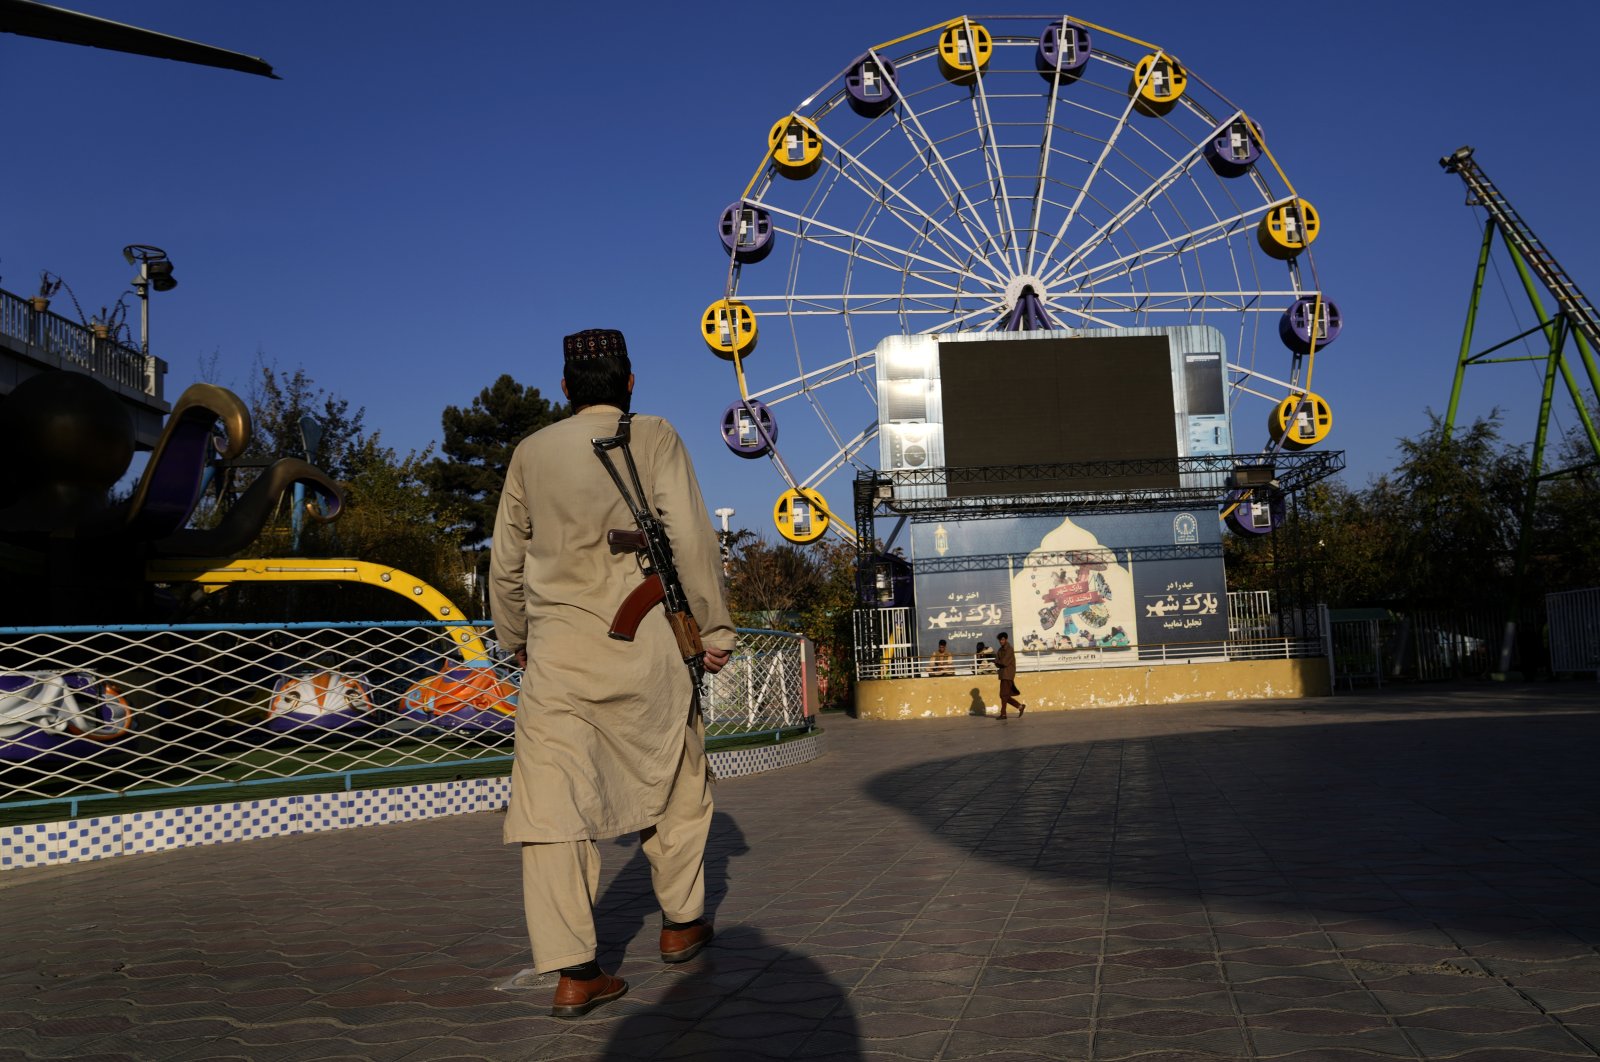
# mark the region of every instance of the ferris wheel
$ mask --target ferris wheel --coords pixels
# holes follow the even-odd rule
[[[784,485],[773,511],[778,531],[792,542],[812,541],[831,529],[854,536],[824,493],[830,477],[844,469],[870,467],[880,424],[874,354],[888,337],[1000,331],[1072,336],[1199,325],[1214,327],[1225,345],[1227,411],[1237,420],[1246,402],[1259,406],[1262,450],[1303,449],[1324,440],[1333,422],[1327,402],[1312,390],[1315,355],[1339,335],[1339,307],[1323,296],[1309,252],[1322,221],[1274,158],[1261,127],[1172,51],[1092,23],[1060,16],[962,16],[868,48],[770,126],[754,177],[718,218],[718,234],[729,261],[723,295],[703,310],[701,333],[711,351],[731,364],[738,393],[722,414],[721,435],[735,455],[771,461]],[[1242,427],[1237,449],[1256,445]]]

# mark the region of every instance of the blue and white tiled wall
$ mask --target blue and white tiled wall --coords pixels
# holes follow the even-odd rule
[[[60,822],[0,827],[0,870],[96,860],[114,856],[236,841],[260,837],[293,835],[502,809],[510,799],[509,777],[464,780],[369,790],[281,797],[77,819]],[[713,752],[708,755],[714,773],[725,779],[794,765],[822,755],[822,734],[770,746]]]
[[[710,752],[708,756],[712,770],[720,778],[730,778],[792,766],[819,757],[823,751],[823,735],[819,732],[806,737],[779,744]]]

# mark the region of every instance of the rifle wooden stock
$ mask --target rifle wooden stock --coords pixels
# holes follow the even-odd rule
[[[645,615],[665,598],[665,588],[660,575],[651,575],[630,593],[616,612],[609,633],[610,638],[632,642]],[[666,613],[684,661],[689,662],[702,657],[704,650],[697,621],[687,611]]]

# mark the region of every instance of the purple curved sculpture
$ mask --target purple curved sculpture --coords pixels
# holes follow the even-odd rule
[[[869,118],[875,118],[892,107],[897,97],[894,66],[888,60],[875,58],[869,53],[858,58],[851,66],[845,78],[848,104],[856,114]]]
[[[1240,118],[1232,121],[1207,142],[1203,150],[1207,162],[1219,176],[1230,178],[1244,175],[1261,158],[1261,149],[1247,120]]]
[[[1065,34],[1061,22],[1054,22],[1047,26],[1040,36],[1035,56],[1036,68],[1046,80],[1054,80],[1058,71],[1063,82],[1075,80],[1082,74],[1092,54],[1090,35],[1085,27],[1069,22],[1065,23]]]
[[[770,442],[775,442],[778,434],[777,422],[770,409],[759,401],[735,401],[725,409],[721,424],[723,441],[736,455],[747,458],[755,458],[765,455],[770,448]]]
[[[214,455],[226,460],[239,457],[252,434],[248,409],[236,395],[223,388],[204,383],[192,385],[180,396],[147,463],[146,470],[129,501],[116,510],[133,538],[157,538],[172,534],[184,526],[201,498],[205,467]],[[219,422],[225,431],[225,442],[216,435]]]
[[[1313,329],[1312,320],[1316,296],[1303,296],[1290,305],[1279,320],[1279,332],[1282,342],[1293,352],[1303,355],[1310,353]],[[1342,329],[1342,316],[1336,303],[1323,297],[1321,304],[1322,321],[1316,340],[1316,349],[1320,351],[1337,339]]]
[[[773,246],[773,232],[770,213],[764,208],[744,200],[729,205],[722,213],[718,225],[721,242],[725,253],[731,254],[735,260],[743,264],[760,262],[768,256]]]

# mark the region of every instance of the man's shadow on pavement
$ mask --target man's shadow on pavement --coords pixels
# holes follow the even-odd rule
[[[679,1058],[728,1059],[760,1054],[847,1061],[861,1059],[859,1028],[844,992],[815,962],[768,942],[757,928],[718,923],[714,941],[694,959],[656,974],[635,968],[633,981],[643,982],[615,1007],[632,1009],[614,1030],[602,1057],[613,1060],[651,1058],[665,1052]],[[641,847],[619,873],[596,906],[601,967],[617,970],[627,944],[642,932],[652,939],[660,924],[647,862]],[[706,854],[707,915],[712,918],[728,890],[730,860],[750,851],[741,831],[729,814],[714,812]]]

